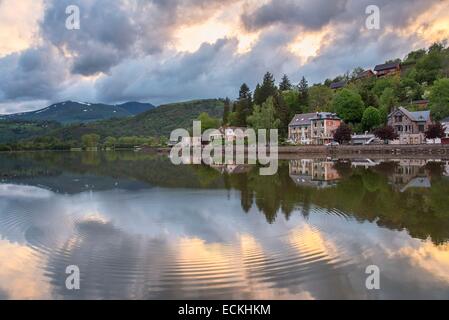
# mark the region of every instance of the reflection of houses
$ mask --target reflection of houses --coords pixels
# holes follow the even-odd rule
[[[289,164],[289,173],[291,178],[297,185],[301,186],[305,186],[323,188],[335,185],[336,181],[340,179],[340,176],[337,171],[334,167],[334,163],[331,161],[319,161],[308,159],[304,159],[302,160],[291,160]]]
[[[359,168],[357,167],[362,167],[366,169],[379,165],[380,161],[374,161],[370,159],[355,159],[351,161],[351,166],[354,167]]]
[[[388,117],[388,124],[394,128],[395,132],[399,135],[399,139],[401,144],[420,144],[425,143],[425,132],[429,126],[432,122],[431,120],[430,111],[425,111],[411,112],[406,109],[402,107],[400,107],[391,113]]]
[[[376,66],[374,70],[376,73],[377,77],[381,77],[389,75],[396,75],[400,73],[401,71],[401,67],[399,62],[391,62],[393,63],[389,63],[378,65]]]
[[[249,172],[252,168],[252,166],[251,165],[243,164],[237,164],[235,160],[235,159],[228,161],[224,163],[213,163],[209,165],[212,168],[218,171],[222,174],[226,173],[229,174],[238,174],[245,173]],[[212,161],[215,159],[211,159]]]
[[[390,180],[394,187],[402,192],[406,191],[407,189],[414,188],[430,188],[431,184],[430,179],[425,169],[426,161],[422,160],[411,159],[409,160],[400,160],[397,164],[394,174],[390,176]]]
[[[321,112],[315,113],[299,114],[294,117],[289,126],[289,139],[297,144],[307,145],[309,144],[322,145],[333,141],[333,136],[335,132],[341,124],[341,119],[337,117],[335,113]]]

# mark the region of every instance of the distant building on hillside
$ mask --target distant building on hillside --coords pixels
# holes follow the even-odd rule
[[[289,125],[289,140],[296,144],[307,145],[313,144],[320,145],[328,143],[333,141],[333,136],[335,132],[341,124],[341,119],[337,117],[337,115],[333,113],[323,112],[316,112],[318,113],[296,114]]]
[[[424,110],[422,109],[427,109],[429,105],[429,100],[415,100],[411,102],[412,107],[413,106],[417,106],[419,109]]]
[[[411,112],[401,106],[388,116],[388,125],[392,126],[397,134],[399,135],[399,140],[401,144],[421,144],[426,142],[425,134],[430,124],[432,124],[431,118],[430,111],[425,111]]]
[[[346,81],[337,81],[339,82],[334,82],[330,84],[330,88],[333,90],[337,90],[342,88],[346,86]]]
[[[381,77],[389,75],[396,75],[400,73],[401,71],[401,66],[399,62],[391,62],[393,63],[389,63],[378,65],[376,66],[374,70],[376,72],[376,76],[379,77]]]
[[[356,76],[355,80],[362,80],[370,78],[375,76],[374,72],[370,69],[368,70],[366,70],[360,73]]]

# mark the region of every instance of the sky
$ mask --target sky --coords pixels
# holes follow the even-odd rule
[[[130,101],[150,102],[156,105],[201,98],[236,97],[240,85],[245,82],[253,89],[267,71],[272,72],[278,81],[286,73],[295,84],[305,75],[310,83],[317,83],[352,70],[356,67],[371,68],[390,59],[403,58],[409,52],[449,38],[449,0],[226,0],[0,0],[0,114],[14,113],[39,109],[53,103],[68,100],[111,103]],[[80,30],[66,29],[66,7],[76,4],[80,11]],[[380,29],[368,29],[366,7],[376,5],[380,10]]]

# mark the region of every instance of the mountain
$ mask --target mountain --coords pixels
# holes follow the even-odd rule
[[[40,110],[30,112],[7,115],[0,116],[0,119],[14,121],[55,121],[63,124],[80,123],[85,123],[114,118],[123,118],[130,117],[149,110],[155,108],[152,104],[135,102],[130,102],[118,105],[97,104],[69,101],[58,103]]]
[[[22,121],[4,120],[0,122],[0,144],[9,143],[21,140],[26,140],[45,135],[54,130],[61,128],[62,126],[59,122],[50,122],[46,121],[44,122],[28,121],[20,120]]]
[[[65,141],[72,140],[80,140],[82,135],[94,133],[99,135],[103,138],[110,136],[114,137],[131,136],[168,136],[175,129],[180,128],[184,128],[188,129],[192,127],[192,123],[201,113],[206,112],[212,117],[222,118],[224,105],[222,100],[214,99],[208,100],[199,100],[163,105],[140,114],[132,118],[118,119],[113,119],[84,124],[76,124],[57,129],[50,133],[50,135]]]

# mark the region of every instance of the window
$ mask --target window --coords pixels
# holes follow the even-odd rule
[[[424,132],[425,130],[425,126],[423,125],[419,125],[419,132]]]

